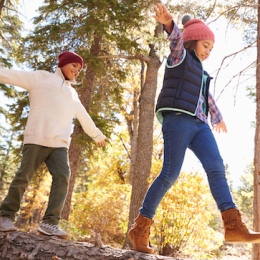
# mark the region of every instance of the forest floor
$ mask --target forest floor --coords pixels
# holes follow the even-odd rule
[[[237,245],[226,245],[224,252],[224,256],[218,259],[223,260],[251,260],[252,258],[252,245],[250,244],[239,244]]]
[[[216,260],[251,260],[252,258],[252,245],[240,244],[242,245],[227,245],[225,251],[223,252],[224,254],[224,256],[219,258],[216,258]]]

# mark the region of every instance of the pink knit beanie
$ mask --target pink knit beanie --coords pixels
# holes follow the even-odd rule
[[[183,35],[182,33],[183,41],[184,42],[185,42],[193,40],[210,40],[208,39],[215,41],[215,39],[214,34],[206,24],[200,20],[195,18],[191,19],[192,18],[188,15],[185,15],[182,19],[182,23],[184,26]]]
[[[82,69],[84,63],[82,57],[77,54],[73,52],[66,51],[62,53],[58,56],[58,67],[62,67],[67,64],[70,63],[71,63],[75,62],[80,64]]]

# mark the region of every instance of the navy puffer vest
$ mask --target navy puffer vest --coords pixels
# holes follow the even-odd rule
[[[156,110],[156,115],[160,122],[162,122],[162,117],[161,112],[167,110],[179,111],[195,116],[198,107],[200,94],[202,93],[204,97],[205,108],[204,111],[207,116],[208,112],[208,95],[210,79],[209,75],[203,70],[202,63],[196,55],[194,51],[185,50],[184,58],[180,63],[173,66],[166,65],[164,77],[163,86],[160,94],[157,101]],[[166,63],[169,64],[170,55]],[[204,85],[203,80],[207,79]]]

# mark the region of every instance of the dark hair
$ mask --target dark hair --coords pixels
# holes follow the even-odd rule
[[[184,44],[184,48],[190,50],[191,51],[195,49],[197,42],[197,40],[189,40],[191,41],[187,41],[182,44]]]

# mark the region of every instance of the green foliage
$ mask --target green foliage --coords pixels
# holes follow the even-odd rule
[[[225,2],[222,9],[227,11],[224,14],[226,18],[230,21],[230,26],[236,28],[242,29],[244,34],[240,37],[244,37],[244,40],[246,44],[251,44],[256,41],[257,25],[257,4],[255,0],[240,0],[235,2],[235,4],[231,2]]]
[[[27,116],[26,112],[26,108],[28,108],[28,100],[24,97],[25,92],[15,92],[14,88],[1,85],[5,97],[1,99],[6,100],[9,104],[3,104],[3,106],[0,110],[1,115],[0,138],[1,147],[0,158],[0,180],[1,192],[0,197],[2,198],[6,195],[7,189],[18,167],[18,163],[20,159],[21,147],[21,142],[23,138],[23,131],[25,124],[24,120]],[[9,101],[8,97],[17,98],[17,103]]]
[[[3,201],[2,200],[7,193],[11,180],[14,175],[14,174],[17,169],[17,154],[15,153],[19,153],[20,149],[16,147],[15,146],[15,132],[11,131],[7,124],[5,127],[4,119],[2,119],[2,122],[0,128],[0,201]]]
[[[14,0],[10,1],[5,1],[3,6],[1,10],[0,9],[1,14],[0,25],[1,36],[0,41],[0,65],[10,67],[11,63],[11,62],[10,58],[14,58],[16,57],[12,55],[19,45],[21,41],[21,37],[23,26],[23,24],[18,14],[19,5],[19,1],[17,0]]]
[[[19,55],[22,61],[26,62],[27,66],[36,65],[34,67],[39,69],[46,68],[46,61],[49,65],[47,69],[53,68],[56,63],[56,58],[59,53],[64,50],[73,50],[80,54],[88,64],[97,62],[90,54],[90,49],[96,37],[102,36],[102,46],[101,50],[108,54],[117,53],[121,50],[129,52],[134,50],[139,47],[134,38],[129,37],[129,33],[134,29],[139,27],[139,23],[143,20],[141,9],[143,5],[143,1],[135,1],[134,5],[131,1],[116,1],[92,0],[70,1],[64,0],[57,3],[50,3],[49,1],[39,8],[40,15],[34,19],[35,30],[25,39],[24,44],[19,51]],[[100,62],[98,67],[100,72]]]
[[[11,68],[12,64],[16,57],[13,55],[18,46],[21,41],[21,37],[23,25],[18,15],[19,1],[14,0],[12,1],[4,1],[4,4],[0,11],[1,16],[0,23],[1,38],[0,39],[0,67]],[[7,147],[3,147],[1,155],[4,154],[10,159],[11,158],[8,149],[12,149],[13,145],[10,144],[10,140],[15,141],[15,133],[10,133],[14,130],[8,127],[8,125],[10,122],[8,118],[9,117],[8,110],[9,110],[3,101],[7,98],[9,99],[13,98],[13,89],[6,86],[0,83],[0,93],[1,97],[0,112],[0,118],[7,124],[1,124],[2,128],[6,134],[4,133],[3,137],[8,143]],[[1,165],[10,164],[5,160]],[[6,172],[8,170],[4,167]],[[0,158],[2,161],[3,157]],[[3,95],[6,97],[4,99]],[[3,166],[0,167],[3,169]],[[3,177],[3,174],[0,175]]]

